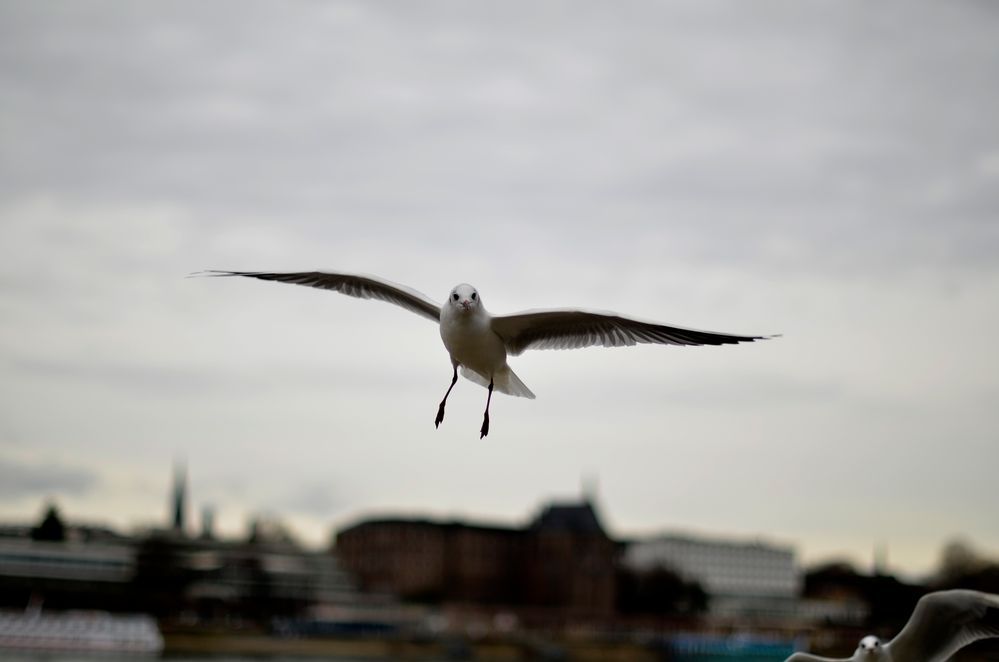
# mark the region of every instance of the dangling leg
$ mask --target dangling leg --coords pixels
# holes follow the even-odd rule
[[[446,393],[439,406],[435,421],[435,428],[439,427],[444,418],[444,413],[446,401],[458,378],[457,371],[458,363],[453,362],[453,377],[450,385]]]
[[[489,407],[494,385],[491,377],[488,389],[487,404],[485,409],[484,418],[481,430],[480,439],[484,438],[488,434],[489,428]]]

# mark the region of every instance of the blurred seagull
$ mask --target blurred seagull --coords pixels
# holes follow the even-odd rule
[[[488,392],[480,439],[489,432],[489,407],[494,389],[506,394],[533,399],[535,395],[507,365],[507,354],[518,355],[528,349],[567,349],[601,345],[607,347],[626,346],[644,343],[675,345],[723,345],[765,339],[775,336],[744,336],[693,330],[635,320],[612,313],[565,309],[533,310],[502,316],[494,316],[487,312],[476,289],[467,283],[453,287],[443,307],[413,289],[370,275],[314,271],[283,273],[210,270],[192,276],[245,277],[296,284],[331,290],[362,299],[376,299],[395,304],[438,323],[443,343],[450,356],[453,372],[451,383],[439,405],[435,421],[435,428],[443,421],[446,401],[457,380],[459,366],[464,377],[487,388]]]
[[[942,662],[964,647],[979,639],[999,637],[999,595],[959,589],[927,594],[919,600],[909,620],[900,633],[890,641],[884,644],[877,636],[867,636],[862,639],[852,657],[838,660],[805,653],[794,653],[785,662]]]

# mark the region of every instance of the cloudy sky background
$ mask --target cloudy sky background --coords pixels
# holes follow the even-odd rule
[[[548,499],[576,498],[586,480],[595,481],[607,527],[620,537],[674,530],[770,539],[795,546],[805,563],[845,556],[866,567],[876,546],[886,546],[892,569],[912,574],[933,569],[943,543],[961,535],[986,554],[999,556],[995,488],[999,466],[999,365],[994,338],[999,319],[999,6],[989,3],[689,1],[664,3],[260,2],[0,2],[0,518],[29,521],[53,498],[69,517],[129,528],[165,520],[171,464],[186,459],[195,505],[213,504],[222,532],[240,534],[252,513],[280,514],[305,541],[325,542],[335,527],[377,513],[408,513],[522,524]],[[526,353],[512,364],[539,399],[494,398],[490,437],[477,439],[486,391],[464,380],[456,387],[440,430],[431,424],[451,371],[435,325],[398,308],[309,289],[255,281],[184,279],[199,269],[299,270],[321,267],[378,274],[442,299],[456,282],[474,283],[493,313],[556,305],[609,309],[663,322],[734,333],[784,333],[780,339],[741,347],[600,349]]]

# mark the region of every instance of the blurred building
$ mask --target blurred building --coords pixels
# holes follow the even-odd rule
[[[341,569],[336,558],[325,552],[304,550],[280,520],[272,517],[258,517],[251,522],[245,539],[227,539],[216,537],[214,530],[214,509],[202,508],[202,529],[196,534],[187,519],[188,493],[186,469],[179,464],[175,467],[169,503],[169,526],[149,532],[136,543],[134,588],[143,598],[143,608],[161,617],[182,616],[202,621],[237,623],[244,621],[269,622],[272,618],[301,615],[321,607],[353,605],[361,601],[352,578]]]
[[[792,549],[757,541],[745,542],[704,538],[682,535],[664,535],[659,537],[630,542],[623,561],[627,567],[641,571],[664,567],[688,581],[697,582],[707,594],[710,616],[721,619],[731,618],[760,620],[785,618],[795,615],[801,588],[801,575]]]
[[[363,521],[340,532],[336,541],[336,552],[342,563],[357,576],[364,590],[392,593],[414,601],[431,602],[449,601],[501,604],[519,601],[519,591],[513,580],[519,575],[517,554],[522,533],[514,529],[456,522],[435,522],[423,519],[390,518]]]
[[[267,622],[356,613],[392,604],[391,595],[412,602],[453,607],[452,613],[495,615],[513,611],[523,624],[587,623],[661,615],[700,616],[705,608],[715,623],[761,623],[798,619],[852,625],[869,615],[860,593],[847,600],[816,588],[800,603],[802,580],[791,548],[767,543],[668,535],[622,543],[609,538],[591,498],[546,504],[522,526],[398,517],[362,520],[338,532],[333,553],[305,550],[278,519],[257,518],[242,539],[225,539],[215,536],[212,509],[204,508],[200,530],[190,521],[186,470],[176,467],[163,526],[129,537],[104,527],[63,523],[53,507],[37,525],[0,525],[0,606],[23,607],[31,600],[43,599],[47,608],[89,608],[149,612],[161,617],[216,622]]]
[[[64,536],[58,540],[40,539],[32,533],[38,528],[7,526],[0,534],[0,607],[24,607],[33,599],[44,598],[47,606],[57,608],[82,608],[127,609],[130,605],[129,588],[135,573],[135,543],[130,539],[112,534],[104,527],[66,526]]]
[[[571,610],[607,615],[614,611],[616,599],[616,571],[620,547],[605,532],[591,503],[587,501],[581,503],[548,504],[529,527],[524,543],[524,590],[527,604],[554,607],[567,607]]]
[[[358,602],[357,590],[350,576],[340,568],[336,558],[324,552],[311,552],[291,544],[252,540],[183,539],[155,536],[145,540],[140,547],[137,584],[147,594],[162,598],[151,610],[160,615],[187,613],[203,621],[267,620],[273,617],[300,614],[321,605],[348,605]]]
[[[590,502],[548,505],[526,528],[492,526],[458,521],[439,522],[426,519],[393,518],[365,520],[341,530],[336,537],[336,554],[347,569],[356,574],[363,589],[389,592],[414,601],[556,608],[572,614],[609,615],[614,611],[614,585],[618,546],[607,536]]]
[[[219,539],[212,530],[213,512],[208,508],[200,535],[192,535],[187,518],[187,472],[179,465],[174,471],[165,526],[133,536],[122,535],[106,527],[63,522],[55,507],[49,507],[39,525],[0,525],[0,607],[21,608],[40,601],[46,609],[101,609],[115,611],[146,611],[165,618],[179,617],[218,621],[265,621],[276,616],[298,615],[318,608],[365,604],[349,574],[341,569],[336,558],[326,552],[303,550],[278,520],[261,518],[252,523],[246,539]]]

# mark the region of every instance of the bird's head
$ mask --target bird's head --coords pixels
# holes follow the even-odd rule
[[[460,312],[467,313],[473,312],[481,307],[481,301],[475,288],[467,284],[459,284],[452,289],[448,299],[448,304]]]
[[[884,649],[882,642],[877,636],[869,635],[860,640],[856,653],[856,658],[863,659],[875,660],[879,659]]]

